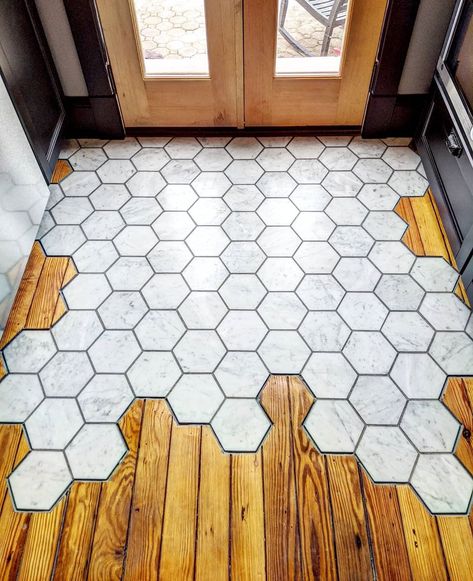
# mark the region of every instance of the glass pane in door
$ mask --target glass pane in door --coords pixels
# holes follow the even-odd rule
[[[209,72],[205,15],[205,0],[133,0],[137,32],[142,54],[144,66],[144,73],[146,77],[159,76],[208,76]]]
[[[275,0],[279,2],[278,19],[276,74],[281,75],[327,75],[339,73],[348,11],[349,0]]]

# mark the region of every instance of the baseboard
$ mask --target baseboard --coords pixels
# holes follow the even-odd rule
[[[356,135],[360,133],[361,126],[278,126],[274,127],[264,126],[255,126],[241,128],[231,127],[126,127],[126,134],[130,136],[228,136],[265,136],[308,135]]]

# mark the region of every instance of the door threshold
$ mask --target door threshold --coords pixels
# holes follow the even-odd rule
[[[226,136],[230,137],[243,135],[253,136],[322,135],[358,135],[361,131],[361,125],[345,125],[343,126],[250,126],[242,128],[230,127],[126,127],[126,135],[131,136]]]

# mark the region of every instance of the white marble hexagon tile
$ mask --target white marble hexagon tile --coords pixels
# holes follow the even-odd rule
[[[433,514],[463,514],[469,512],[473,479],[453,454],[461,425],[439,400],[448,375],[473,376],[473,322],[469,310],[453,293],[459,275],[441,258],[417,257],[400,241],[407,226],[393,210],[401,196],[423,196],[428,185],[416,153],[397,140],[382,141],[340,137],[244,138],[130,138],[123,141],[70,143],[64,151],[75,171],[52,191],[39,238],[47,254],[72,256],[80,274],[62,291],[70,311],[49,331],[24,331],[5,348],[3,355],[9,374],[0,384],[0,422],[23,424],[32,450],[8,479],[15,505],[18,510],[49,510],[74,480],[107,480],[128,449],[116,423],[136,397],[166,398],[179,423],[209,423],[223,448],[230,452],[256,451],[271,425],[257,398],[269,374],[300,374],[317,399],[303,425],[319,450],[327,454],[355,454],[371,478],[377,483],[409,483]]]

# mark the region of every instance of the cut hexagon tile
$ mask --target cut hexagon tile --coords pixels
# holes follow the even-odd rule
[[[198,141],[193,137],[175,137],[168,142],[165,146],[166,152],[174,159],[192,159],[201,151],[202,147]]]
[[[434,335],[434,331],[428,323],[416,312],[402,312],[391,312],[388,316],[382,328],[382,332],[396,349],[400,352],[426,352]]]
[[[127,452],[127,446],[118,426],[113,424],[85,424],[66,449],[65,453],[74,478],[78,480],[108,480]]]
[[[313,353],[307,362],[302,372],[302,377],[316,398],[346,399],[357,377],[356,373],[341,353]]]
[[[414,254],[401,242],[397,241],[377,241],[369,254],[369,258],[376,266],[380,271],[386,274],[399,274],[408,273],[416,259]]]
[[[395,171],[389,180],[389,184],[400,196],[407,197],[419,197],[424,195],[428,187],[428,183],[426,179],[416,171],[410,170],[405,171]]]
[[[398,241],[401,239],[408,225],[394,212],[380,211],[376,212],[370,212],[363,223],[363,226],[374,239],[377,240],[388,241],[386,240]]]
[[[211,422],[211,425],[223,449],[228,453],[251,452],[256,452],[260,446],[271,425],[270,421],[262,409],[259,403],[253,399],[226,399]]]
[[[140,353],[140,349],[132,332],[130,331],[105,331],[89,349],[88,352],[95,370],[100,373],[124,373]]]
[[[215,226],[197,226],[186,240],[187,244],[195,256],[217,256],[221,254],[230,241],[230,240],[223,230],[219,227]]]
[[[140,150],[140,145],[134,137],[129,137],[122,140],[115,140],[111,141],[104,146],[104,149],[108,157],[112,159],[129,159]]]
[[[72,481],[72,477],[65,459],[63,452],[35,450],[29,453],[8,478],[9,485],[16,510],[21,511],[49,511],[68,489]]]
[[[77,403],[75,399],[69,398],[46,398],[25,422],[25,427],[29,442],[32,449],[51,449],[62,450],[80,429],[84,422]]]
[[[142,293],[148,305],[151,309],[173,309],[177,308],[190,292],[182,276],[178,274],[155,274],[152,278],[143,288]]]
[[[226,314],[228,310],[217,292],[193,291],[187,297],[178,309],[181,316],[186,325],[190,329],[215,329]]]
[[[158,148],[147,148],[139,151],[131,160],[136,169],[140,171],[159,171],[168,163],[170,159],[166,152]]]
[[[379,330],[382,326],[388,313],[388,310],[373,293],[360,292],[362,293],[348,293],[346,294],[337,310],[352,330]]]
[[[446,380],[446,375],[430,356],[424,353],[402,353],[397,356],[396,361],[390,374],[392,378],[408,398],[421,399],[435,399],[440,397]]]
[[[154,198],[139,198],[135,197],[130,200],[121,208],[120,212],[126,224],[131,225],[140,225],[142,226],[151,225],[161,213],[162,210],[157,202]]]
[[[334,276],[346,291],[358,292],[365,291],[373,291],[382,274],[380,273],[367,258],[361,257],[344,257],[338,263],[333,272]]]
[[[382,141],[378,139],[364,139],[361,137],[357,136],[353,138],[348,146],[358,157],[363,158],[377,158],[381,157],[386,149],[386,145]]]
[[[328,171],[322,163],[315,159],[297,159],[293,164],[289,170],[289,174],[294,178],[294,180],[300,184],[317,184],[321,183],[328,173]]]
[[[86,351],[90,346],[102,332],[103,328],[95,312],[93,311],[69,311],[56,323],[52,329],[52,333],[59,349],[62,351]]]
[[[133,196],[146,197],[155,197],[167,184],[159,172],[137,172],[125,185]]]
[[[209,423],[212,419],[224,399],[224,396],[215,380],[211,374],[192,374],[182,376],[167,397],[168,402],[179,423]]]
[[[266,171],[257,183],[258,187],[267,198],[287,198],[296,187],[298,185],[291,176],[287,172],[275,171]]]
[[[382,159],[387,163],[395,170],[415,170],[419,164],[420,158],[413,150],[408,147],[401,146],[399,147],[389,147],[382,156]]]
[[[303,424],[308,433],[321,453],[349,454],[354,452],[356,446],[362,433],[364,424],[347,401],[339,400],[317,400],[310,410]]]
[[[414,448],[398,427],[382,426],[368,426],[363,435],[356,450],[356,455],[375,483],[404,483],[408,482],[418,455]]]
[[[372,331],[356,331],[351,334],[343,350],[344,354],[359,374],[388,374],[396,355],[395,350],[380,332]]]
[[[333,276],[329,275],[306,275],[297,288],[296,293],[302,300],[308,309],[313,310],[336,310],[345,293],[343,289]]]
[[[95,374],[86,353],[82,352],[74,352],[62,351],[57,353],[43,369],[40,373],[40,378],[46,395],[50,397],[75,397]]]
[[[255,184],[263,173],[263,170],[257,162],[253,160],[235,160],[226,168],[225,173],[233,184]]]
[[[388,184],[364,184],[357,197],[359,201],[363,203],[369,210],[376,211],[389,211],[393,210],[399,201],[399,196]]]
[[[79,310],[83,310],[96,309],[110,294],[112,290],[104,274],[78,274],[63,290],[63,294],[67,304],[70,309]]]
[[[212,148],[220,147],[224,147],[231,141],[231,137],[219,136],[214,136],[210,137],[197,137],[202,146]]]
[[[393,171],[382,159],[360,159],[352,170],[364,183],[386,183],[389,179]]]
[[[300,211],[321,211],[326,208],[332,198],[325,188],[323,186],[315,184],[311,184],[309,185],[298,185],[290,196],[291,200]]]
[[[386,376],[368,375],[366,376],[359,376],[351,393],[349,399],[351,403],[361,417],[367,424],[388,425],[397,425],[406,404],[406,398],[391,379]]]
[[[229,311],[217,329],[218,333],[228,350],[248,350],[246,351],[256,350],[267,332],[267,328],[256,312],[252,311]]]
[[[219,198],[201,198],[190,208],[189,213],[197,225],[205,226],[220,225],[230,213],[230,210],[224,201]]]
[[[214,331],[206,330],[194,330],[186,332],[174,349],[174,354],[184,372],[195,373],[208,373],[213,372],[225,354],[226,350],[219,337]]]
[[[139,142],[142,147],[163,147],[170,141],[171,137],[161,137],[155,136],[157,137],[139,137],[137,138]]]
[[[153,271],[148,261],[143,257],[121,257],[118,261],[113,264],[106,274],[112,288],[117,291],[122,290],[140,290],[153,275]]]
[[[88,199],[84,198],[67,197],[60,201],[51,211],[51,213],[55,220],[56,224],[67,224],[72,225],[81,223],[93,212],[93,208]]]
[[[457,439],[461,425],[453,416],[447,408],[439,400],[413,400],[408,403],[400,425],[405,433],[420,452],[453,452]]]
[[[262,232],[257,241],[259,245],[263,250],[267,256],[274,257],[289,257],[293,255],[301,243],[301,240],[290,227],[284,226],[269,226]]]
[[[36,375],[22,374],[13,374],[6,375],[0,382],[0,423],[17,423],[24,422],[37,406],[40,404],[44,397],[41,385]]]
[[[458,272],[451,267],[443,257],[417,257],[411,272],[412,277],[428,292],[453,292],[458,281],[459,277]]]
[[[131,367],[127,373],[132,389],[136,397],[145,398],[159,398],[166,397],[169,392],[176,383],[182,374],[172,353],[168,352],[143,352]]]
[[[225,194],[224,199],[229,208],[233,211],[255,211],[264,199],[264,197],[258,188],[254,185],[233,185]]]
[[[357,195],[363,184],[351,171],[343,171],[339,172],[330,172],[325,178],[322,183],[322,185],[333,197],[352,197]]]
[[[116,159],[105,162],[97,171],[97,173],[103,183],[120,184],[124,183],[132,177],[137,171],[133,165],[129,160],[114,160]]]
[[[86,219],[82,226],[83,231],[89,240],[111,240],[125,227],[125,223],[118,211],[96,211]]]
[[[309,159],[318,157],[324,149],[324,147],[320,141],[316,137],[310,136],[299,136],[293,138],[287,148],[291,152],[293,156],[299,159]]]
[[[199,175],[200,171],[197,165],[191,160],[171,160],[161,171],[162,175],[169,184],[189,184]]]
[[[295,159],[287,149],[283,148],[271,147],[273,148],[266,148],[258,155],[257,160],[266,172],[286,172],[293,163]]]
[[[331,245],[326,242],[303,242],[294,255],[294,259],[306,274],[330,274],[334,269],[340,257]]]
[[[231,273],[249,274],[255,273],[259,268],[266,258],[265,255],[257,244],[252,241],[244,241],[242,242],[232,242],[229,244],[221,255],[221,259]]]
[[[102,149],[98,148],[82,148],[69,158],[69,162],[74,171],[95,171],[108,159]]]
[[[180,241],[161,240],[149,253],[147,257],[153,269],[157,273],[180,273],[189,263],[192,259],[192,255],[185,243]]]
[[[471,311],[456,295],[448,293],[427,293],[420,307],[419,311],[435,330],[440,331],[464,331],[469,318]]]
[[[42,330],[23,330],[3,349],[3,355],[7,366],[10,373],[38,373],[44,366],[55,354],[57,349],[50,331]]]
[[[99,308],[98,311],[105,328],[113,330],[124,330],[134,328],[148,310],[148,309],[140,293],[133,291],[116,291],[111,294]]]
[[[224,222],[222,227],[231,240],[244,241],[248,241],[255,240],[264,228],[264,224],[258,215],[252,212],[232,212],[228,218]]]
[[[61,148],[59,152],[59,159],[67,159],[70,157],[79,149],[80,145],[76,139],[66,139],[61,141]]]
[[[224,195],[227,190],[231,187],[231,183],[223,173],[219,172],[206,172],[198,175],[192,183],[192,186],[199,196],[208,197],[220,197]]]
[[[231,154],[234,159],[242,159],[247,160],[256,158],[263,148],[256,138],[252,137],[235,137],[226,147],[227,151]]]
[[[115,261],[118,257],[118,254],[112,242],[110,241],[88,241],[73,254],[73,260],[79,272],[86,273],[101,273],[106,271]]]
[[[385,274],[382,277],[375,290],[376,295],[381,299],[390,310],[396,310],[413,311],[418,308],[425,294],[423,290],[409,275],[403,274]]]
[[[267,292],[257,277],[252,274],[231,274],[223,284],[219,291],[220,295],[230,309],[255,309],[261,301]]]
[[[258,272],[258,276],[265,286],[270,291],[294,291],[298,285],[303,276],[303,272],[292,258],[268,258],[261,267]]]
[[[224,171],[231,162],[232,160],[231,156],[222,148],[206,148],[198,153],[194,160],[202,171]]]
[[[86,238],[80,226],[74,225],[65,225],[61,226],[55,226],[44,235],[40,240],[46,254],[50,256],[69,256],[79,249],[86,240]]]
[[[330,243],[341,256],[356,257],[360,257],[367,256],[374,243],[373,239],[362,227],[356,226],[337,226],[329,240]]]
[[[294,292],[269,292],[258,307],[258,312],[268,327],[269,329],[280,330],[296,330],[307,313],[307,309]]]
[[[195,224],[187,212],[175,211],[164,211],[157,219],[153,225],[153,228],[161,241],[166,240],[184,240],[195,227]]]
[[[219,258],[213,257],[201,257],[193,259],[183,271],[183,276],[189,286],[193,290],[217,290],[229,274],[227,269]]]
[[[466,333],[460,332],[437,332],[435,336],[429,351],[433,358],[448,375],[459,376],[468,376],[473,375],[473,341]]]
[[[215,376],[223,391],[227,397],[256,397],[262,388],[268,377],[268,372],[256,352],[228,352],[218,366],[215,372]]]
[[[328,136],[319,136],[318,139],[327,147],[336,147],[347,146],[350,142],[352,138],[351,136],[334,136],[336,135],[331,136],[327,135]]]
[[[177,313],[172,311],[159,311],[155,310],[147,313],[137,326],[135,332],[142,349],[147,350],[171,350],[182,336],[185,332],[185,328]]]
[[[297,217],[292,224],[292,227],[303,241],[324,241],[328,239],[335,228],[335,224],[327,216],[324,212],[301,212]]]
[[[338,225],[358,226],[362,223],[368,212],[368,211],[356,198],[334,198],[329,204],[325,210],[326,214]]]
[[[260,137],[258,138],[262,145],[267,148],[271,148],[275,147],[279,148],[287,146],[290,141],[291,141],[291,137],[287,136],[268,136],[266,137]]]
[[[87,196],[90,194],[100,186],[100,181],[95,172],[74,172],[61,181],[60,187],[66,196]]]
[[[84,389],[77,398],[86,422],[109,423],[117,422],[135,398],[124,375],[101,374],[95,376]]]
[[[468,514],[470,508],[473,489],[473,480],[471,476],[454,456],[450,454],[421,454],[411,478],[411,485],[430,511],[434,514]]]
[[[114,239],[114,243],[118,251],[121,256],[144,256],[157,244],[158,239],[153,230],[148,226],[126,226]]]
[[[263,341],[258,350],[259,354],[271,373],[276,374],[299,374],[304,366],[310,354],[310,350],[296,331],[270,331]]]
[[[313,351],[323,352],[336,351],[340,351],[345,344],[351,331],[348,327],[336,312],[321,312],[309,312],[300,327],[299,332]]]

